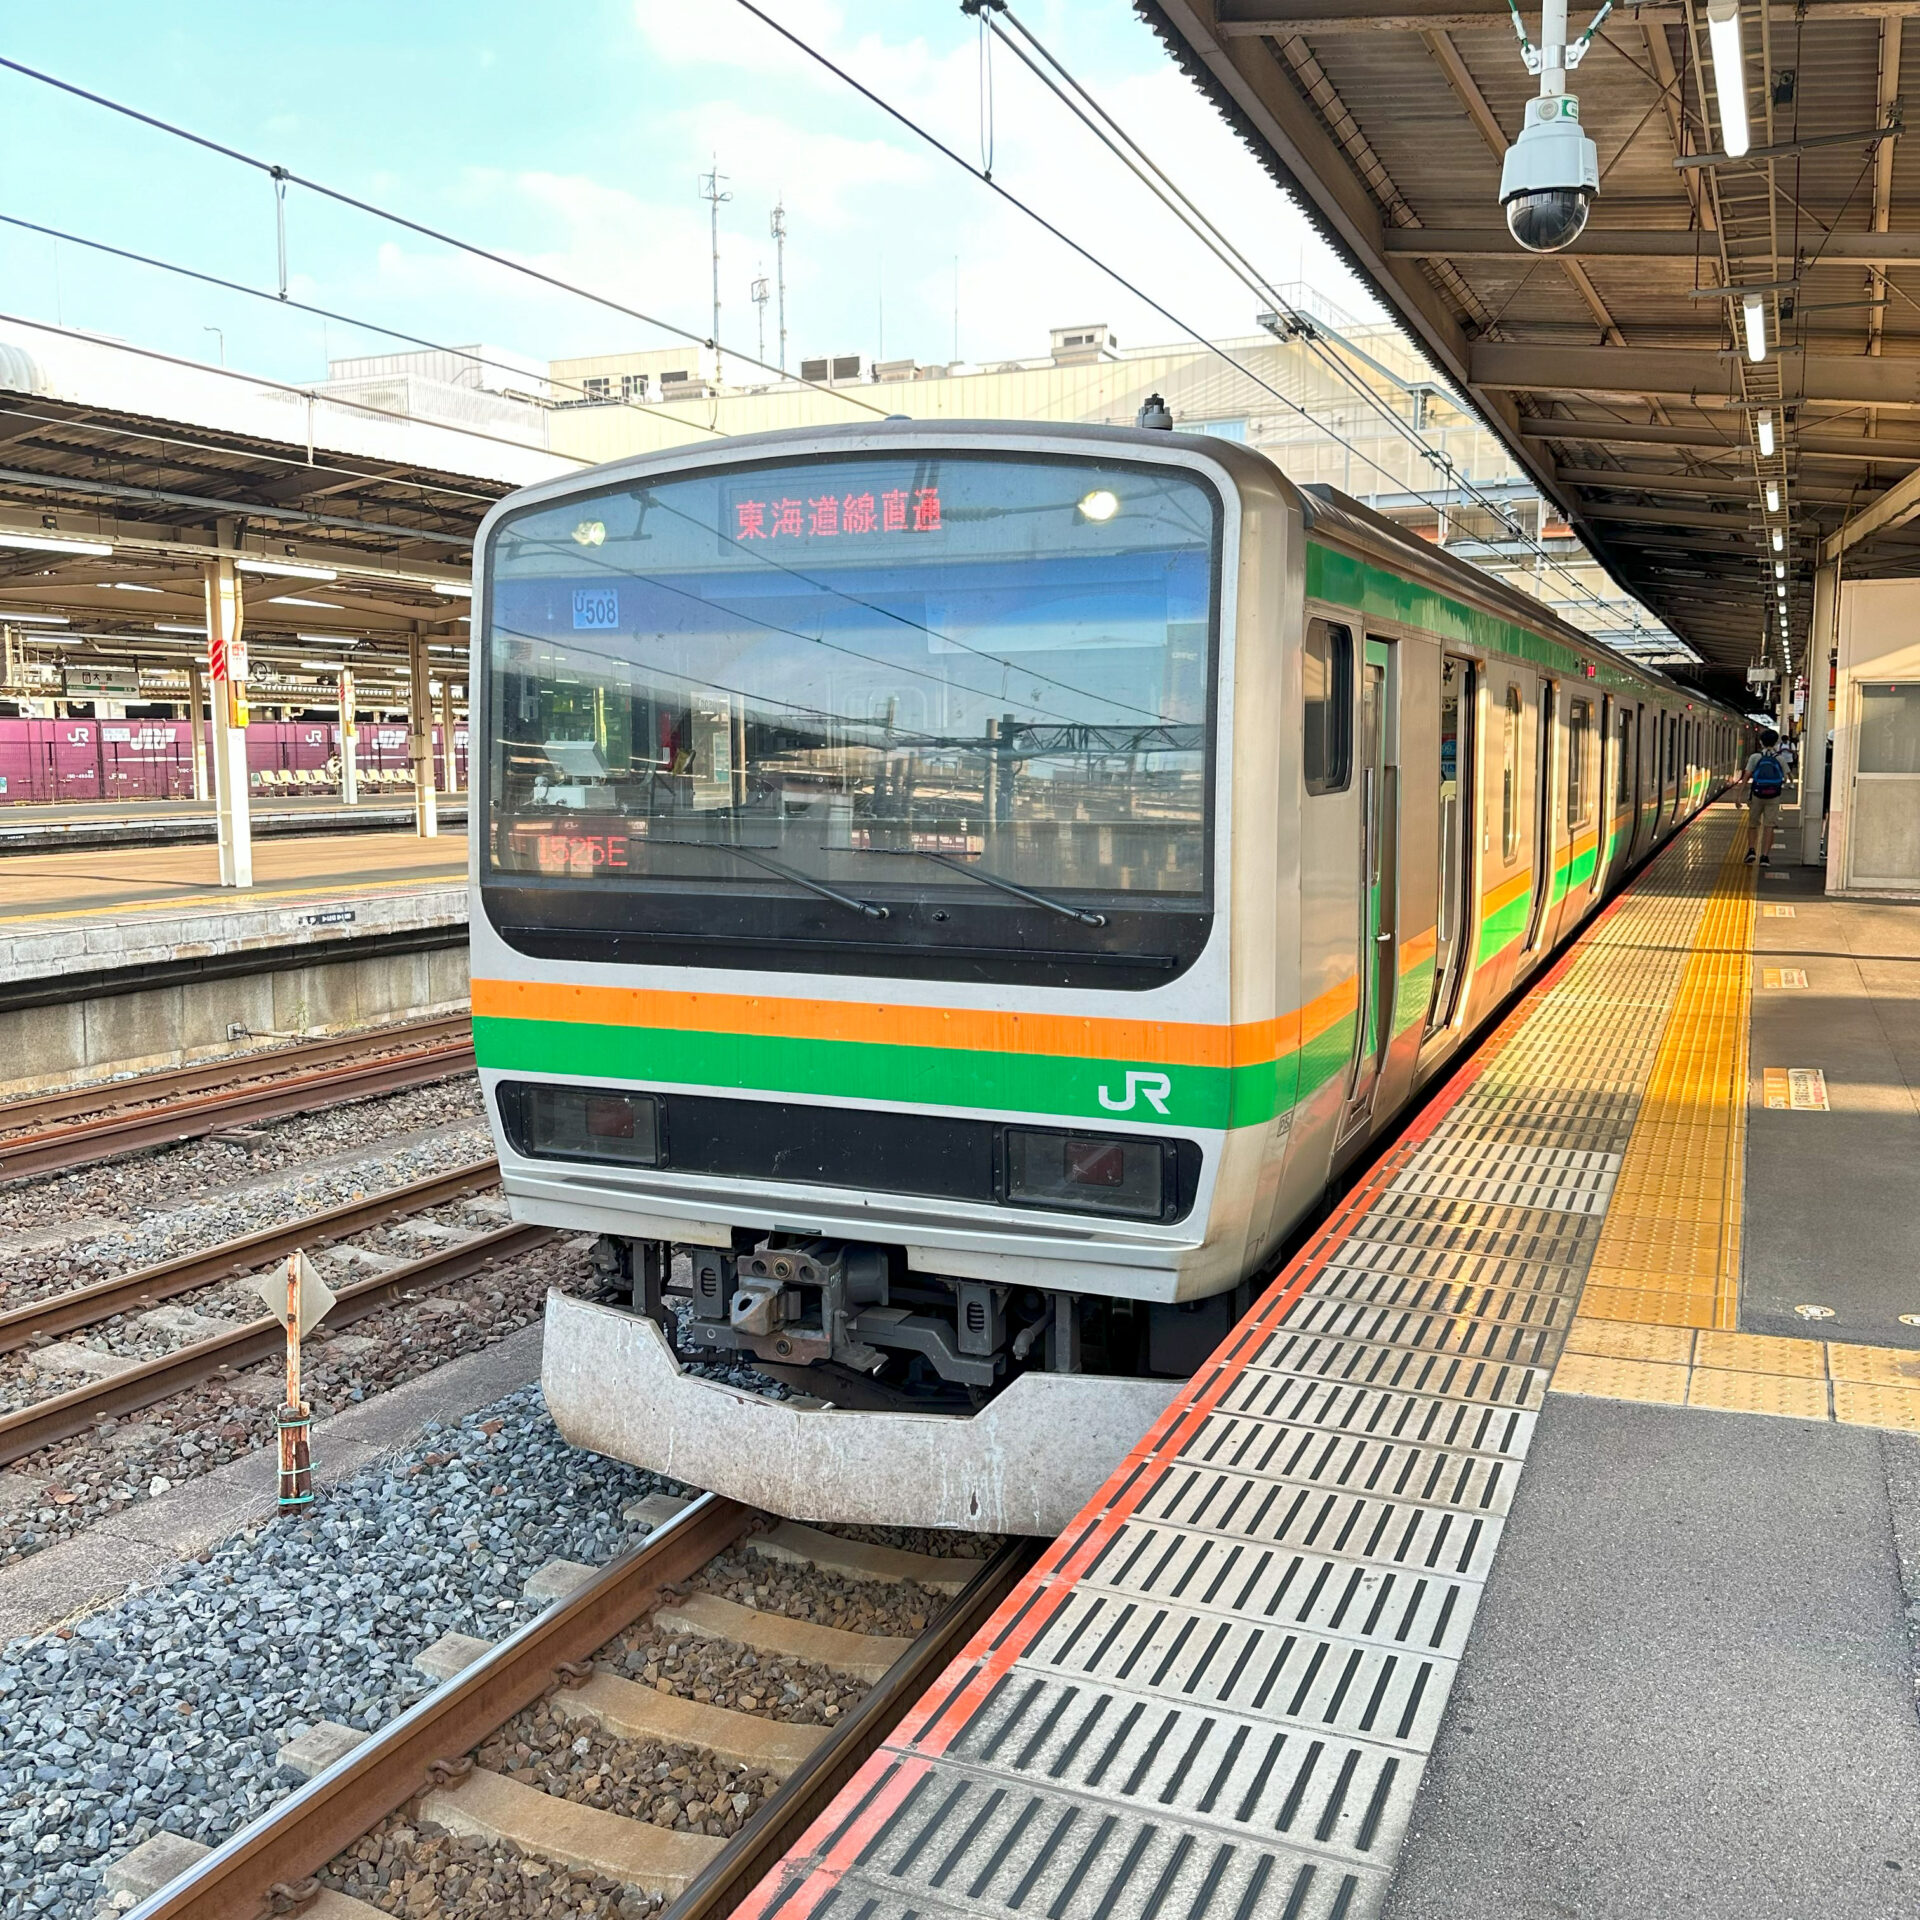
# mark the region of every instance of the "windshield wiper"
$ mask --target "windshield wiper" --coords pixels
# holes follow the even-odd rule
[[[915,857],[935,862],[983,884],[1015,896],[1087,926],[1098,928],[1108,925],[1106,915],[1081,910],[991,874],[967,866],[947,855],[916,848],[869,848],[864,851],[895,857]]]
[[[757,852],[733,843],[719,841],[662,839],[648,836],[645,844],[684,847],[730,853],[772,872],[820,896],[869,918],[883,920],[891,917],[888,909],[840,892],[786,864],[766,858]]]

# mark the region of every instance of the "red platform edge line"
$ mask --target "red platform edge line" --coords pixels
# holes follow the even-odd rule
[[[1594,935],[1682,845],[1684,830],[1589,922],[1563,956],[1534,981],[1481,1047],[1450,1076],[1303,1247],[1277,1274],[1259,1300],[1196,1374],[1189,1392],[1175,1398],[1048,1551],[954,1660],[890,1737],[861,1767],[787,1855],[735,1910],[736,1920],[808,1920],[967,1725],[997,1684],[1054,1619],[1082,1575],[1159,1479],[1146,1471],[1159,1457],[1182,1446],[1248,1365],[1248,1351],[1273,1333],[1411,1159],[1535,1014],[1541,1001],[1583,955]]]

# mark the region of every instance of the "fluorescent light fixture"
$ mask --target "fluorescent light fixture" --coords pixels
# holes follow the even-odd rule
[[[1766,354],[1766,325],[1764,300],[1758,293],[1744,296],[1743,307],[1747,356],[1750,362],[1757,363],[1764,361]]]
[[[1731,159],[1746,155],[1750,144],[1745,67],[1741,33],[1739,0],[1708,0],[1708,33],[1724,151]]]
[[[335,570],[319,566],[289,561],[275,561],[248,557],[237,559],[234,564],[237,571],[248,574],[329,582],[334,581],[338,576]]]
[[[1784,542],[1784,536],[1782,530],[1774,529],[1771,534],[1771,543],[1774,551],[1779,552],[1783,550]]]
[[[161,633],[199,635],[205,635],[208,631],[207,627],[203,624],[160,622],[154,622],[154,631]]]
[[[1786,570],[1783,562],[1775,562],[1774,567],[1774,572],[1776,579],[1784,579]]]
[[[1775,449],[1773,419],[1770,411],[1764,410],[1759,413],[1757,420],[1757,428],[1759,452],[1763,458],[1771,458]]]
[[[294,637],[302,644],[311,645],[355,646],[359,644],[359,636],[323,633],[301,632]]]
[[[108,543],[9,533],[0,533],[0,547],[4,547],[74,557],[110,557],[115,549]]]
[[[344,610],[339,603],[333,603],[290,595],[276,595],[267,603],[276,606],[291,606],[329,610]]]
[[[164,590],[137,583],[125,582],[113,582],[108,584],[110,590],[160,595]]]
[[[1779,489],[1777,483],[1770,481],[1765,485],[1765,496],[1767,511],[1772,514],[1779,511],[1780,502]]]
[[[1776,585],[1776,593],[1778,598],[1783,602],[1786,597],[1786,589],[1784,584]]]
[[[434,591],[443,596],[466,598],[472,598],[472,588],[470,584],[435,583]]]
[[[0,624],[17,623],[58,626],[71,625],[70,617],[34,612],[17,612],[8,610],[0,612]]]

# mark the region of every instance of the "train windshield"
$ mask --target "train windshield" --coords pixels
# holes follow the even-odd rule
[[[787,932],[845,939],[880,921],[914,920],[920,939],[974,938],[990,906],[1092,927],[1103,902],[1192,908],[1208,888],[1209,715],[1220,511],[1214,490],[1181,469],[1114,462],[916,452],[910,455],[817,458],[649,481],[532,510],[502,525],[488,551],[488,877],[497,884],[624,897],[656,931],[665,919],[695,933],[694,900],[784,900],[806,920]]]

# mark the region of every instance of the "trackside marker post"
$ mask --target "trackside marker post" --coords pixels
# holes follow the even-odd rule
[[[311,1412],[301,1398],[301,1341],[304,1333],[326,1315],[336,1300],[304,1252],[296,1249],[281,1268],[257,1281],[258,1291],[287,1333],[285,1401],[279,1415],[279,1460],[278,1507],[284,1511],[307,1505],[313,1500],[310,1448]]]

